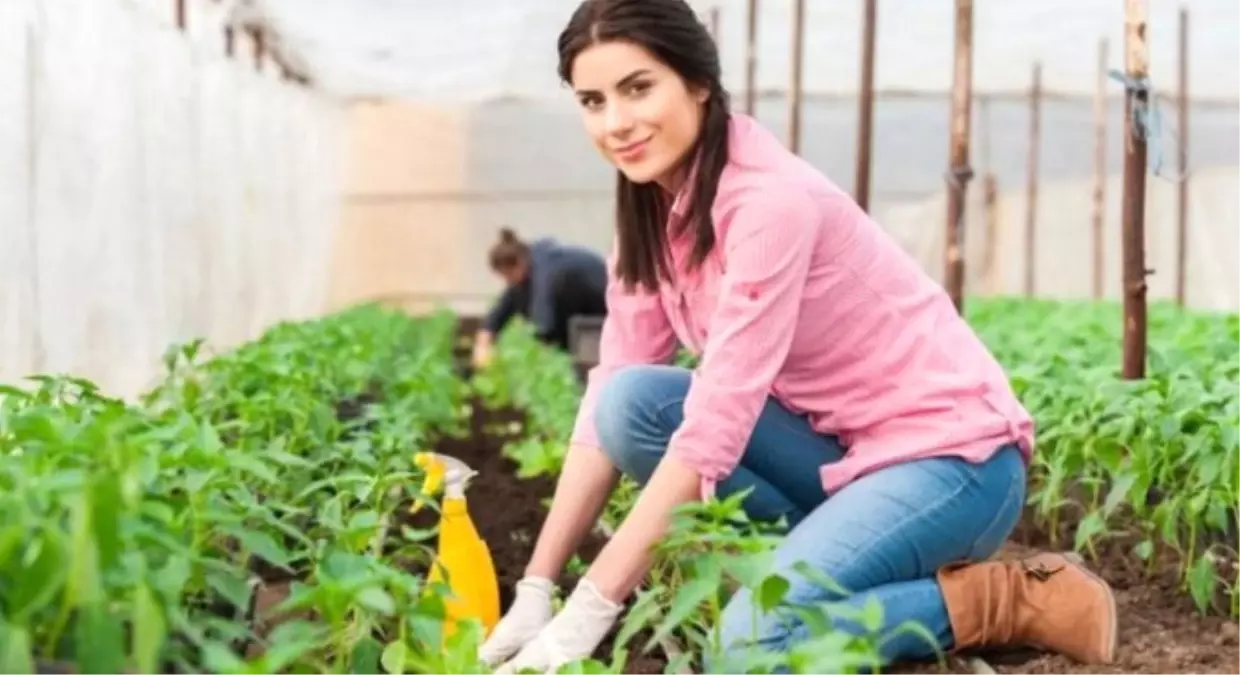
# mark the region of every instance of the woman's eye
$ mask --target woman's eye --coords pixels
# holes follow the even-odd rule
[[[643,94],[650,88],[650,84],[647,82],[637,82],[630,85],[628,93],[632,95],[638,95]]]

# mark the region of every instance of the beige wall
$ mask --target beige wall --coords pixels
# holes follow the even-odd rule
[[[362,102],[354,104],[348,113],[344,200],[331,277],[330,308],[377,300],[420,310],[426,303],[421,299],[449,294],[462,286],[466,217],[465,205],[453,196],[462,192],[467,173],[466,116],[458,110],[399,102]]]

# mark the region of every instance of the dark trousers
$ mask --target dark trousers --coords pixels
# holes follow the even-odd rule
[[[552,281],[550,290],[553,298],[554,314],[553,326],[550,333],[538,336],[545,342],[556,346],[565,351],[569,350],[569,322],[572,316],[589,316],[602,317],[606,315],[605,289],[598,287],[596,282],[587,275],[585,271],[572,268],[566,268],[556,274]]]

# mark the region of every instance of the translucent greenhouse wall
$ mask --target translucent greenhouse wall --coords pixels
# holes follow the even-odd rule
[[[249,338],[274,321],[320,313],[325,303],[333,238],[339,215],[342,109],[339,103],[282,79],[270,62],[258,73],[253,60],[225,58],[221,23],[207,12],[214,3],[193,3],[189,34],[183,34],[168,20],[173,3],[148,0],[1,0],[0,5],[0,356],[0,380],[11,382],[33,372],[68,372],[93,378],[122,396],[146,388],[160,375],[160,354],[171,343],[202,336],[221,347]],[[252,54],[249,44],[238,42],[238,55]]]

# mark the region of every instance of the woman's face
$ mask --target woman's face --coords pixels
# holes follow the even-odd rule
[[[515,286],[524,282],[528,271],[528,263],[524,261],[518,261],[510,266],[499,268],[496,272],[504,281],[507,286]]]
[[[682,78],[645,49],[630,42],[613,41],[594,44],[580,53],[573,63],[572,80],[587,131],[597,149],[630,180],[637,183],[658,182],[668,189],[674,189],[673,176],[698,135],[708,91],[688,87]]]

